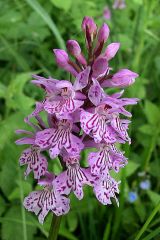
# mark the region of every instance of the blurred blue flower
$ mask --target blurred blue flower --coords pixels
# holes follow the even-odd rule
[[[146,179],[146,180],[141,181],[139,185],[141,189],[146,190],[150,189],[151,188],[151,184],[150,180]]]
[[[131,204],[132,203],[136,201],[138,197],[137,192],[134,192],[132,191],[128,193],[128,200]]]

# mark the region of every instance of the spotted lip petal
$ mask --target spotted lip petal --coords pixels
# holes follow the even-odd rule
[[[72,191],[73,191],[76,197],[80,200],[83,198],[83,185],[87,184],[91,185],[91,177],[90,170],[82,168],[79,163],[77,159],[74,159],[75,163],[69,161],[73,161],[73,159],[67,159],[67,170],[60,174],[55,180],[55,183],[56,181],[58,191],[62,194],[62,193],[67,195]]]
[[[31,192],[28,197],[25,198],[23,203],[25,208],[29,211],[34,212],[38,217],[40,223],[43,223],[44,219],[50,210],[58,216],[68,213],[70,207],[69,206],[70,200],[65,197],[61,195],[57,192],[52,189],[46,188],[43,189],[45,190]]]
[[[111,125],[113,128],[119,135],[122,139],[129,142],[129,144],[131,143],[131,139],[129,137],[127,132],[128,126],[128,121],[126,122],[127,121],[119,118],[120,117],[116,117],[111,120]]]
[[[55,101],[57,100],[50,102],[51,101],[46,101],[45,104],[44,108],[48,113],[53,114],[55,113],[58,117],[63,118],[64,114],[73,113],[71,112],[77,111],[75,110],[79,108],[83,105],[84,101],[74,99],[70,97],[71,98],[65,99],[63,99],[59,101]]]
[[[91,173],[95,175],[105,175],[108,171],[113,169],[114,171],[118,172],[121,167],[124,167],[127,162],[126,158],[123,155],[113,144],[101,144],[100,150],[97,152],[91,152],[88,157],[88,161],[91,168]]]
[[[83,145],[80,139],[72,134],[71,132],[70,123],[67,121],[62,120],[62,121],[59,122],[62,123],[62,126],[58,125],[60,126],[56,129],[52,128],[50,129],[46,129],[37,133],[35,143],[43,149],[49,149],[50,156],[51,158],[55,158],[61,151],[64,147],[65,148],[67,152],[72,153],[77,151],[78,153],[83,147]]]
[[[116,138],[115,133],[110,126],[108,126],[106,121],[106,117],[97,113],[90,113],[82,110],[80,118],[82,128],[86,134],[90,134],[94,139],[97,144],[103,140],[108,143],[111,143],[116,142]]]
[[[65,114],[69,114],[75,111],[83,105],[84,101],[80,99],[79,101],[78,96],[74,90],[74,88],[70,82],[65,80],[63,80],[58,82],[57,82],[55,86],[56,86],[56,91],[58,92],[55,92],[46,97],[46,99],[44,103],[44,109],[50,114],[57,114],[55,115],[59,118],[63,118]]]
[[[106,176],[102,178],[98,179],[100,180],[96,182],[94,186],[94,190],[96,197],[103,205],[107,205],[112,203],[111,200],[111,198],[113,198],[115,199],[118,206],[119,206],[119,204],[118,200],[116,196],[119,192],[118,186],[120,182],[116,182],[109,174],[106,174]]]
[[[25,172],[25,176],[28,176],[31,171],[33,171],[35,180],[36,179],[39,179],[40,177],[45,175],[48,166],[47,159],[40,153],[40,149],[36,147],[32,147],[23,151],[23,152],[19,160],[20,166],[28,164],[27,169]]]

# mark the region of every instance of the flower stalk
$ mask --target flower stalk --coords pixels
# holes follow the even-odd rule
[[[58,234],[61,222],[62,216],[56,216],[54,213],[53,215],[51,225],[50,227],[48,240],[57,240],[58,236]]]

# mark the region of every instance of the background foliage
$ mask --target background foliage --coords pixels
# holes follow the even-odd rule
[[[32,73],[37,73],[46,76],[50,75],[60,79],[66,78],[66,73],[57,68],[52,53],[53,48],[65,47],[64,41],[68,39],[77,39],[84,48],[84,39],[80,27],[82,19],[85,15],[94,17],[98,25],[105,21],[109,24],[111,31],[110,41],[121,41],[121,48],[115,60],[110,63],[115,70],[122,68],[128,68],[140,74],[135,84],[127,90],[126,96],[137,97],[141,99],[140,103],[133,108],[133,121],[130,131],[133,145],[123,147],[129,159],[129,165],[119,173],[118,177],[121,181],[120,205],[118,209],[114,204],[106,207],[98,204],[90,188],[85,188],[85,198],[80,202],[72,196],[72,208],[70,213],[63,218],[59,234],[59,239],[65,239],[76,240],[80,239],[89,240],[94,239],[98,240],[141,239],[146,240],[153,239],[160,240],[160,217],[159,213],[160,189],[160,114],[160,54],[159,50],[160,38],[160,17],[159,12],[160,2],[156,0],[126,0],[127,7],[123,10],[112,10],[112,17],[110,21],[106,21],[103,17],[103,9],[106,5],[111,6],[112,0],[47,0],[0,0],[0,7],[0,126],[0,234],[0,240],[43,240],[47,237],[51,219],[51,215],[48,216],[44,226],[40,225],[36,217],[25,210],[22,205],[23,199],[35,186],[31,175],[26,182],[23,176],[24,168],[19,168],[18,159],[23,147],[17,147],[14,143],[16,137],[14,131],[19,128],[26,128],[23,121],[24,117],[32,111],[35,101],[42,98],[42,92],[30,83]],[[138,184],[144,179],[149,179],[151,183],[151,188],[143,191]],[[128,202],[128,193],[132,191],[136,192],[139,198],[133,203]],[[58,166],[52,162],[54,169],[58,172]],[[83,158],[87,157],[87,153],[83,153]]]

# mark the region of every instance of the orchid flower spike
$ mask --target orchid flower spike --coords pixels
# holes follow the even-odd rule
[[[139,74],[125,68],[119,69],[116,73],[111,67],[110,62],[116,55],[120,47],[120,43],[110,43],[103,52],[104,45],[108,40],[110,31],[108,25],[104,23],[99,29],[91,17],[84,17],[82,24],[82,29],[85,35],[85,39],[87,56],[85,56],[78,42],[73,39],[67,41],[67,52],[61,49],[53,49],[57,65],[68,73],[72,75],[72,81],[67,79],[60,80],[50,77],[46,78],[38,75],[33,75],[32,83],[44,90],[44,98],[41,102],[36,102],[36,106],[32,113],[25,118],[25,123],[32,127],[31,131],[18,129],[15,133],[24,135],[15,142],[19,145],[28,145],[22,153],[19,160],[20,166],[27,165],[24,175],[25,179],[30,173],[42,188],[29,193],[24,200],[24,207],[37,215],[41,224],[50,211],[58,216],[69,213],[70,207],[70,201],[69,197],[72,192],[80,201],[84,196],[83,187],[87,185],[91,186],[94,194],[98,201],[105,205],[111,204],[113,198],[119,207],[117,196],[119,192],[119,186],[120,182],[111,177],[111,171],[117,173],[127,165],[128,160],[123,152],[118,149],[116,145],[128,143],[131,144],[131,140],[128,134],[128,129],[130,122],[131,113],[124,108],[129,105],[133,105],[138,102],[138,98],[123,98],[124,89],[134,83]],[[52,159],[56,162],[58,157],[62,167],[62,171],[57,175],[53,172],[48,172],[48,165],[52,163]],[[81,152],[93,147],[96,149],[88,154],[86,167],[82,166]],[[115,92],[111,94],[110,88],[115,89]],[[132,203],[136,197],[130,196]],[[46,116],[45,121],[41,115]],[[117,88],[123,89],[120,92]],[[141,183],[141,188],[145,186]]]

